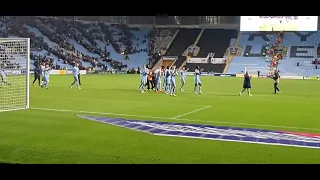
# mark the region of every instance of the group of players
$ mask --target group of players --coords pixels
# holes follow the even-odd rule
[[[163,92],[166,94],[170,94],[170,96],[176,96],[175,91],[176,93],[176,77],[179,73],[180,77],[181,84],[180,88],[180,91],[183,91],[183,88],[186,82],[186,72],[189,70],[184,67],[178,72],[175,65],[170,68],[168,65],[165,69],[162,65],[162,67],[158,69],[156,69],[152,72],[153,71],[145,66],[147,65],[143,65],[142,69],[140,71],[140,84],[138,88],[143,94],[146,90],[146,86],[148,85],[149,86],[148,82],[148,78],[153,74],[153,81],[154,87],[153,87],[156,92]],[[194,93],[197,93],[202,94],[202,86],[200,78],[201,71],[199,66],[197,66],[194,75],[195,86],[194,87]],[[197,86],[198,88],[198,93],[197,90]]]
[[[165,69],[162,65],[162,67],[153,71],[154,75],[153,78],[154,87],[156,92],[163,92],[166,94],[170,94],[170,96],[175,96],[176,86],[176,75],[178,75],[178,71],[175,66],[169,67],[168,65]],[[143,94],[146,90],[146,86],[148,85],[148,78],[150,78],[152,70],[143,65],[142,69],[140,71],[140,78],[141,82],[138,88]],[[198,92],[200,94],[202,94],[202,86],[201,82],[200,77],[202,71],[199,66],[197,66],[194,73],[194,93],[197,94],[197,87],[199,87]],[[251,96],[251,75],[247,72],[245,72],[244,77],[243,83],[243,87],[239,94],[241,96],[244,91],[247,90],[249,96]],[[271,77],[274,83],[274,94],[280,93],[280,90],[278,86],[280,77],[278,70],[275,70]],[[179,71],[181,83],[180,91],[183,91],[183,88],[186,82],[186,72],[190,69],[185,69],[185,67],[181,67],[183,68]],[[163,90],[161,87],[161,78],[163,81]]]
[[[32,84],[34,87],[34,83],[38,80],[39,86],[44,87],[47,89],[48,89],[49,82],[50,70],[52,69],[50,69],[48,64],[42,63],[41,65],[40,63],[35,65],[34,74],[34,79]]]
[[[48,89],[50,73],[51,69],[50,70],[49,64],[45,63],[39,64],[41,63],[37,63],[36,65],[35,63],[34,76],[34,80],[32,84],[33,86],[37,79],[40,87],[41,85],[41,88],[45,88]],[[77,63],[75,63],[73,68],[72,69],[73,79],[74,79],[72,83],[70,84],[69,88],[72,88],[75,84],[78,89],[82,89],[80,87],[81,83],[80,78],[80,71]],[[41,80],[42,77],[42,82]]]

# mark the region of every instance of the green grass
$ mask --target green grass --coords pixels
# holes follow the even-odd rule
[[[161,137],[87,120],[77,117],[77,115],[91,115],[84,112],[79,113],[75,111],[85,111],[107,113],[113,114],[108,115],[96,114],[97,116],[116,117],[162,121],[190,122],[186,120],[198,120],[191,123],[239,127],[243,127],[300,132],[320,133],[319,109],[320,91],[320,81],[304,80],[281,80],[280,85],[283,94],[276,95],[272,94],[273,85],[271,79],[252,79],[252,97],[237,95],[242,85],[242,78],[212,77],[202,77],[204,95],[196,95],[192,93],[193,85],[193,78],[189,77],[184,92],[177,92],[177,97],[172,97],[154,92],[140,93],[136,91],[139,81],[139,76],[135,75],[82,75],[83,86],[81,90],[67,88],[72,80],[72,76],[50,76],[50,90],[42,89],[38,87],[31,87],[31,109],[27,110],[4,112],[0,113],[0,162],[11,163],[320,163],[320,149],[312,149],[304,148],[253,144],[172,137]],[[212,107],[181,117],[175,120],[168,119],[206,106]],[[46,111],[32,108],[40,108],[70,110],[70,112],[64,112]],[[135,115],[140,117],[125,117],[117,114]],[[150,119],[142,116],[148,116],[159,117]]]

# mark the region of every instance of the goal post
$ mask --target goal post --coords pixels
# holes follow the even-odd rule
[[[30,105],[30,88],[29,90],[30,83],[30,38],[0,38],[0,101],[0,112],[17,110],[28,109]]]
[[[271,67],[245,67],[245,72],[248,72],[250,74],[258,74],[258,71],[260,71],[260,75],[265,76],[270,75],[272,71],[273,70],[269,68]]]

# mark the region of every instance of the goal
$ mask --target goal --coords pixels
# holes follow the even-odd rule
[[[258,71],[260,71],[260,76],[267,76],[271,74],[272,70],[272,69],[269,68],[271,67],[245,67],[245,72],[248,72],[250,74],[258,74]]]
[[[17,110],[29,108],[29,91],[30,61],[30,38],[0,38],[0,112]]]

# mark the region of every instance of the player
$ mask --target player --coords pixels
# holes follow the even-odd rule
[[[34,86],[34,84],[36,81],[37,79],[40,87],[41,83],[41,77],[42,71],[40,65],[39,64],[35,66],[34,75],[34,80],[32,85]]]
[[[41,70],[41,79],[42,77],[41,86],[42,86],[44,82],[44,74],[45,64],[43,63],[42,62],[40,66]]]
[[[175,94],[176,82],[176,78],[175,80],[177,73],[176,67],[175,65],[171,68],[170,73],[170,96],[176,96]]]
[[[156,85],[157,87],[157,78],[156,71],[157,69],[153,71],[152,76],[153,90],[157,92],[158,91]],[[161,73],[160,74],[161,76]]]
[[[244,91],[246,90],[248,91],[248,95],[251,96],[252,96],[250,91],[251,87],[251,81],[250,83],[251,79],[251,74],[250,76],[248,72],[247,71],[244,75],[243,89],[240,91],[239,95],[241,96]]]
[[[280,93],[280,89],[278,87],[280,76],[278,71],[276,69],[273,75],[274,85],[274,94]]]
[[[139,72],[140,76],[140,84],[138,88],[137,89],[139,92],[140,90],[140,88],[141,90],[143,85],[144,87],[143,83],[143,79],[142,81],[143,73],[142,75],[143,71],[143,67],[142,70],[141,68]]]
[[[73,75],[74,79],[74,80],[69,87],[72,88],[75,83],[77,87],[79,89],[81,89],[79,83],[78,74],[79,76],[79,69],[78,65],[79,67],[78,63],[75,63],[75,64],[72,70]]]
[[[160,68],[161,69],[156,69],[154,73],[155,75],[155,80],[156,92],[162,92],[161,87],[161,79],[162,69]]]
[[[41,88],[46,87],[44,88],[48,89],[49,80],[50,72],[51,69],[49,68],[49,64],[45,64],[45,66],[43,70],[43,85],[42,83]]]
[[[166,82],[165,73],[165,69],[166,70],[164,66],[160,67],[162,68],[161,74],[162,73],[161,75],[163,79],[163,80],[162,83],[163,81],[162,87],[165,92]]]
[[[186,73],[189,69],[186,70],[185,67],[182,67],[181,71],[180,69],[180,76],[181,84],[180,91],[184,91],[183,88],[184,84],[185,86],[186,80]]]
[[[144,64],[140,70],[140,86],[138,88],[139,91],[141,88],[141,93],[144,93],[145,91],[145,87],[147,84],[147,79],[149,72],[148,68],[146,68],[146,64],[145,66]]]
[[[79,84],[79,85],[83,85],[81,83],[81,79],[80,76],[81,78],[80,73],[80,69],[79,72],[78,76]]]
[[[148,91],[153,90],[155,86],[153,83],[153,71],[148,67],[150,66],[147,66],[148,70],[147,81],[147,87]]]
[[[199,94],[202,94],[202,86],[200,78],[201,72],[200,67],[198,66],[196,66],[195,75],[194,73],[195,79],[194,93],[197,94],[197,86],[199,86]]]
[[[167,95],[170,91],[170,87],[171,83],[170,77],[171,78],[170,74],[170,70],[169,66],[167,66],[164,73],[165,85],[164,91]]]
[[[146,92],[145,91],[146,86],[147,84],[147,80],[149,72],[149,69],[145,66],[147,65],[143,65],[142,72],[142,82],[141,83],[143,84],[141,92],[142,93]]]
[[[143,65],[142,69],[140,71],[140,78],[141,82],[140,80],[140,85],[138,89],[139,91],[141,88],[141,93],[144,93],[145,91],[145,87],[147,84],[148,68],[147,70],[146,65]]]
[[[10,86],[11,86],[11,83],[9,83],[6,81],[6,77],[5,73],[3,69],[3,67],[1,67],[0,70],[1,84],[0,88],[2,88],[4,84],[6,84]]]

